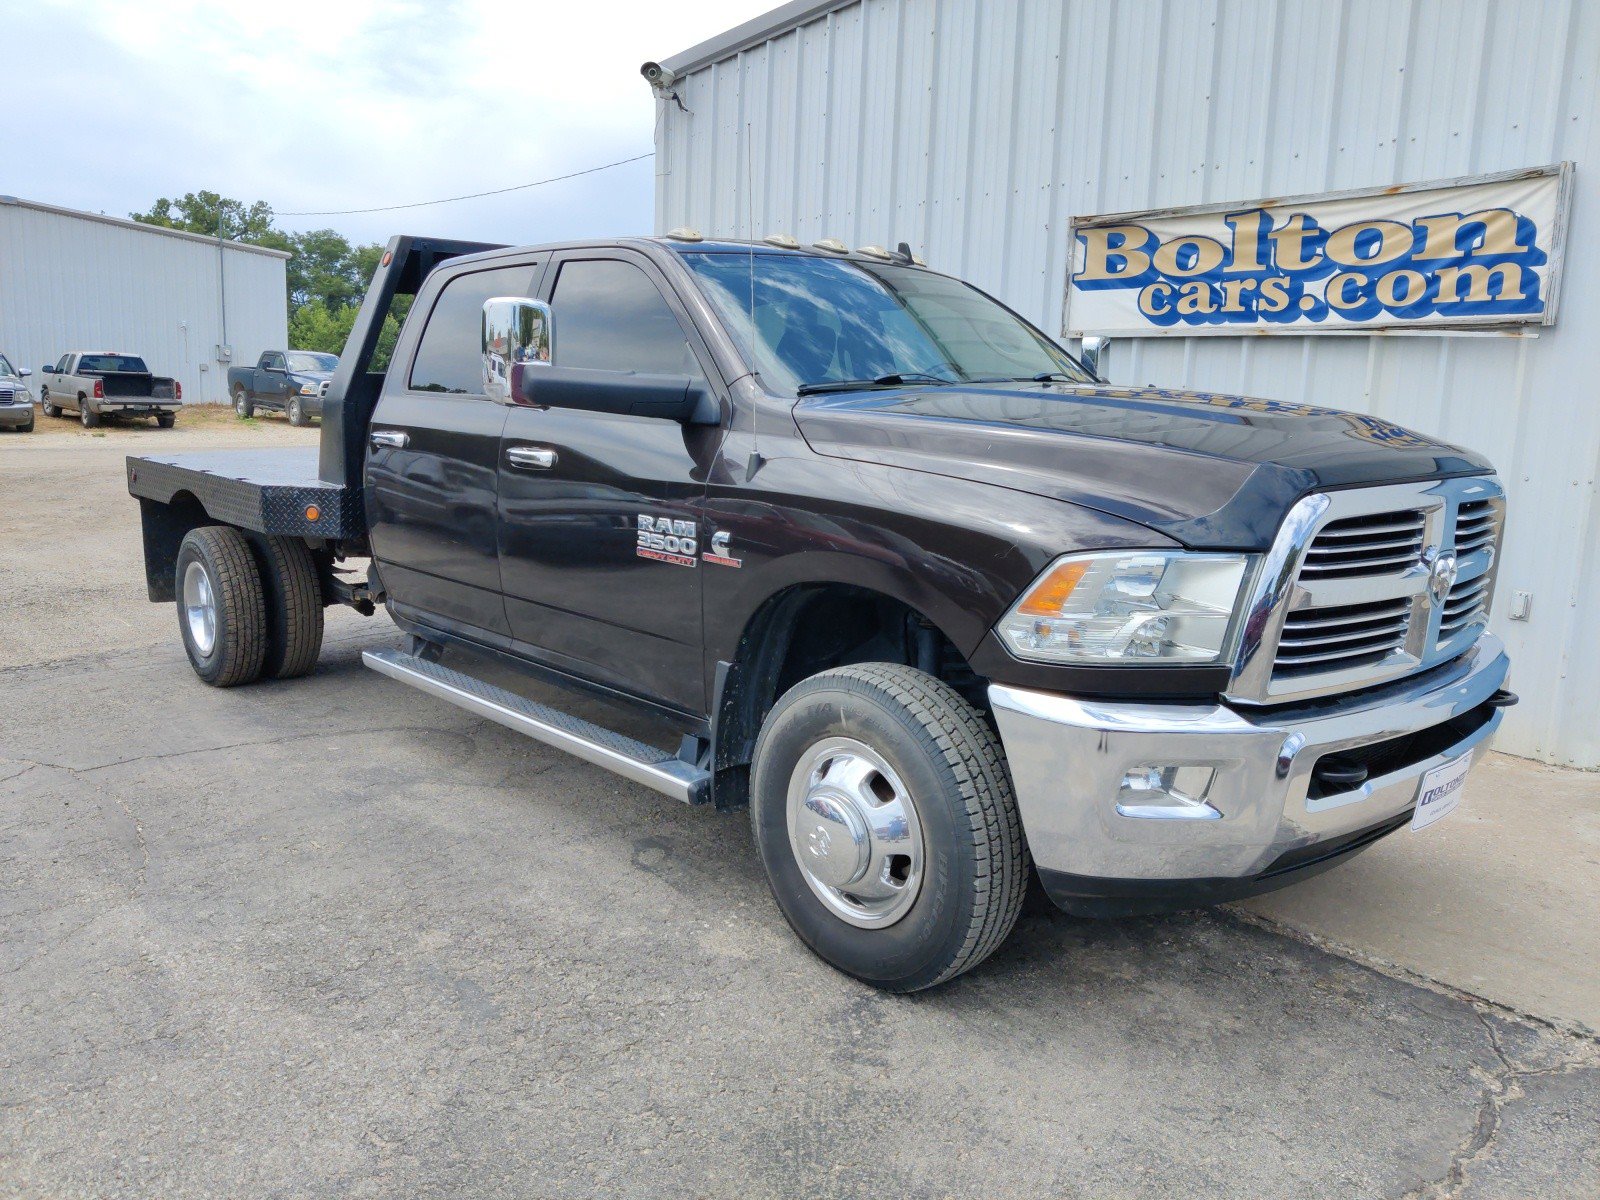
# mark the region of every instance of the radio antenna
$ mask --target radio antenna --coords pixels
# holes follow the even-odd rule
[[[752,361],[751,366],[756,367],[756,347],[759,334],[756,323],[756,306],[753,177],[753,132],[751,123],[747,122],[745,129],[747,250],[749,344]],[[752,409],[752,450],[746,466],[746,481],[753,477],[762,461],[759,451],[759,436],[760,410]]]

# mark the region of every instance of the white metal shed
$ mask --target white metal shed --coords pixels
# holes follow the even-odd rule
[[[1116,381],[1196,386],[1366,411],[1488,452],[1509,488],[1510,514],[1493,623],[1514,654],[1513,684],[1524,700],[1505,722],[1501,749],[1558,763],[1600,767],[1600,505],[1595,484],[1600,462],[1600,188],[1600,6],[1583,0],[901,0],[799,0],[663,62],[678,77],[657,109],[657,229],[687,224],[723,237],[786,231],[806,241],[833,235],[853,246],[907,241],[935,267],[969,278],[1052,331],[1060,330],[1071,217],[1444,179],[1570,161],[1577,165],[1559,322],[1530,335],[1193,337],[1135,338],[1112,347],[1108,372]],[[1528,621],[1507,619],[1509,600],[1520,589],[1533,594]]]
[[[287,345],[286,253],[278,251],[0,195],[0,349],[17,365],[37,370],[69,350],[108,347],[142,355],[155,373],[179,379],[186,402],[227,402],[226,371],[229,361],[254,363],[262,350]]]

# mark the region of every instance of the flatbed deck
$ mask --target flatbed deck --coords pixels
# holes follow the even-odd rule
[[[138,498],[168,505],[183,492],[193,496],[212,520],[262,534],[339,540],[357,537],[365,530],[359,490],[326,482],[319,477],[319,455],[317,447],[217,451],[127,457],[128,491]]]

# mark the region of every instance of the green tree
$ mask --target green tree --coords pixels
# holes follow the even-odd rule
[[[133,219],[144,223],[285,250],[291,250],[290,236],[274,226],[272,208],[261,200],[249,205],[214,192],[203,190],[189,193],[178,199],[160,198],[146,212],[130,214]]]
[[[175,199],[161,197],[145,212],[129,214],[135,221],[287,251],[291,256],[286,266],[290,348],[340,353],[348,337],[367,286],[378,266],[384,247],[377,244],[355,245],[332,228],[290,233],[276,227],[272,208],[262,200],[249,204],[204,189]],[[386,366],[407,307],[397,300],[394,311],[386,318],[374,365],[378,370]]]

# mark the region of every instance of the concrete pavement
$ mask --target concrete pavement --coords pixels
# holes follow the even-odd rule
[[[791,935],[768,896],[743,817],[685,808],[363,670],[359,649],[393,642],[389,624],[335,612],[321,668],[306,680],[219,692],[198,684],[178,648],[169,609],[142,605],[89,649],[71,625],[30,618],[54,599],[139,579],[135,507],[121,495],[120,455],[93,446],[30,462],[10,455],[0,594],[12,602],[11,627],[46,631],[0,656],[0,1196],[726,1196],[869,1195],[1595,1197],[1600,1183],[1600,1043],[1581,1027],[1593,998],[1594,877],[1581,867],[1596,778],[1492,758],[1459,812],[1425,835],[1384,845],[1321,879],[1242,909],[1119,922],[1076,922],[1035,901],[996,957],[952,986],[905,999],[880,995],[825,968]],[[102,515],[104,545],[73,562],[49,551],[49,511],[26,506],[66,490]]]

